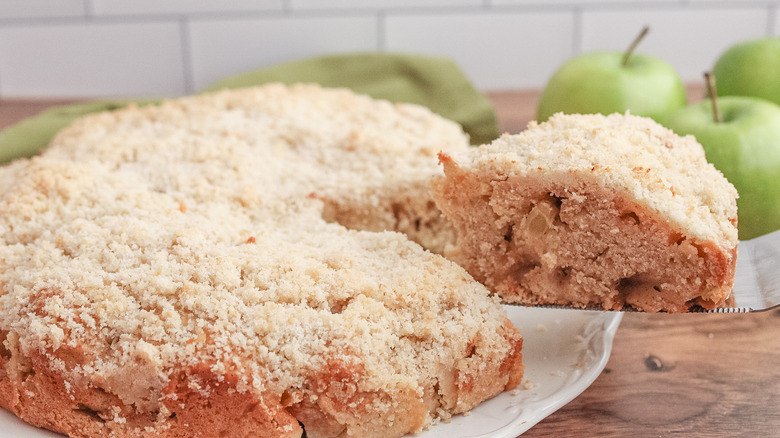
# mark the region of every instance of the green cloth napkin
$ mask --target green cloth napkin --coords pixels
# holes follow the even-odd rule
[[[87,114],[118,109],[126,106],[131,103],[135,103],[139,105],[153,104],[159,101],[148,99],[139,99],[137,100],[121,100],[99,101],[81,104],[54,107],[43,111],[37,115],[23,120],[0,131],[0,164],[4,164],[18,158],[29,157],[34,155],[44,149],[57,132],[71,124],[76,119]]]
[[[476,90],[469,80],[454,62],[445,58],[416,55],[385,53],[361,53],[321,57],[292,62],[242,74],[222,80],[207,88],[206,92],[227,88],[239,88],[271,82],[293,83],[308,82],[318,83],[326,87],[347,87],[359,93],[394,102],[408,102],[425,106],[441,116],[458,122],[469,135],[472,144],[483,144],[495,139],[500,134],[496,117],[491,103],[483,94]]]
[[[207,88],[206,92],[227,88],[249,87],[272,82],[294,83],[301,82],[317,83],[327,87],[347,87],[359,93],[394,102],[408,102],[423,105],[442,116],[460,123],[469,135],[472,144],[488,143],[499,135],[498,124],[491,103],[484,95],[477,91],[455,63],[448,59],[426,56],[386,53],[356,53],[313,58],[281,64],[227,78]],[[0,164],[19,158],[31,156],[45,148],[56,133],[76,119],[90,113],[121,108],[132,102],[140,105],[153,104],[159,101],[149,99],[129,100],[102,101],[52,108],[0,131]]]

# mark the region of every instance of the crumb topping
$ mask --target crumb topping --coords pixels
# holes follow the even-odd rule
[[[484,357],[506,357],[512,350],[504,323],[506,318],[496,299],[453,263],[422,249],[399,233],[354,231],[322,219],[322,198],[354,198],[369,203],[386,188],[421,181],[439,173],[435,153],[468,144],[459,127],[422,108],[372,100],[344,90],[327,90],[307,85],[288,87],[276,84],[249,90],[229,91],[88,116],[60,133],[45,154],[0,168],[0,332],[15,332],[21,348],[54,356],[58,350],[79,350],[85,359],[77,363],[54,362],[75,382],[87,380],[140,409],[157,410],[172,369],[207,363],[216,374],[232,372],[244,376],[243,389],[260,392],[304,391],[313,385],[320,370],[340,366],[363,371],[362,391],[419,385],[435,380],[439,367],[449,367],[477,342]]]
[[[594,115],[571,115],[557,114],[544,123],[531,122],[528,129],[517,135],[506,135],[474,151],[456,153],[452,155],[462,167],[489,168],[501,168],[504,175],[511,176],[573,174],[585,179],[602,182],[609,187],[622,189],[642,204],[663,215],[688,236],[702,240],[715,240],[723,248],[733,248],[737,244],[735,189],[712,164],[706,162],[703,148],[691,136],[681,137],[651,120],[628,114]]]

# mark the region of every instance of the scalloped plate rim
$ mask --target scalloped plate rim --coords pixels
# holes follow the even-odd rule
[[[416,438],[515,438],[575,398],[591,385],[604,369],[611,353],[612,341],[622,318],[622,313],[561,309],[528,308],[504,305],[509,317],[521,330],[524,337],[524,362],[526,366],[526,388],[503,393],[475,408],[467,416],[456,416],[449,422],[436,425],[421,433],[409,436]],[[0,435],[22,438],[55,438],[63,435],[30,426],[7,411],[0,409]],[[548,354],[540,354],[539,345],[547,343],[553,348]],[[560,366],[576,356],[577,360],[569,366]],[[453,429],[460,430],[453,435]],[[501,409],[508,412],[503,415]]]

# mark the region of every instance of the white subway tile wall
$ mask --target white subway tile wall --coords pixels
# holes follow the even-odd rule
[[[556,66],[571,56],[574,22],[572,14],[556,12],[508,12],[504,13],[466,11],[462,12],[417,14],[395,14],[386,16],[384,28],[385,49],[392,52],[409,52],[445,56],[455,60],[471,80],[480,87],[496,89],[531,88],[543,83]]]
[[[69,97],[96,96],[171,95],[186,93],[182,58],[183,48],[179,23],[164,21],[140,22],[111,22],[98,20],[78,21],[0,25],[0,87],[3,91],[2,96]]]
[[[290,0],[291,4],[291,9],[295,10],[316,9],[342,9],[346,8],[357,9],[374,9],[425,8],[435,7],[440,9],[443,8],[452,8],[456,6],[474,6],[478,7],[484,4],[484,0]]]
[[[196,92],[226,76],[283,62],[313,56],[364,51],[405,52],[449,57],[456,61],[480,90],[539,89],[559,65],[571,56],[594,50],[623,50],[643,25],[651,25],[651,31],[638,50],[669,60],[686,82],[697,82],[722,51],[738,41],[761,36],[780,36],[780,0],[273,0],[0,0],[0,98],[53,97],[175,96]]]
[[[36,18],[59,17],[86,17],[86,6],[84,0],[0,0],[0,19],[17,18]]]
[[[585,52],[606,49],[622,50],[623,42],[631,40],[639,28],[647,24],[652,29],[640,46],[641,52],[663,58],[674,66],[683,79],[687,81],[703,81],[703,73],[711,68],[723,50],[736,41],[760,37],[767,34],[768,18],[766,10],[761,8],[715,7],[705,9],[699,6],[685,8],[667,7],[646,10],[641,14],[637,14],[630,10],[582,12],[582,29],[581,50]]]
[[[775,36],[780,36],[780,6],[770,10],[770,15],[774,15],[774,22],[770,24],[772,25],[768,33]]]
[[[151,15],[213,13],[241,12],[254,11],[283,10],[283,0],[150,0],[91,0],[92,10],[95,16],[108,15]]]
[[[373,51],[377,45],[377,19],[369,15],[311,16],[290,14],[266,18],[236,18],[220,20],[206,19],[193,19],[188,23],[194,89],[199,90],[227,76],[279,63],[327,53],[343,53]]]

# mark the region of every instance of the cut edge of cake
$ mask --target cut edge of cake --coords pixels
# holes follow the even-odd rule
[[[730,294],[734,279],[737,250],[736,190],[706,159],[702,147],[691,137],[680,137],[651,120],[626,114],[600,115],[556,115],[543,125],[532,122],[524,133],[503,136],[492,143],[465,152],[439,154],[446,175],[432,182],[438,206],[456,227],[456,242],[444,252],[508,303],[561,305],[619,310],[630,307],[649,312],[684,312],[698,306],[710,309],[722,306]]]

